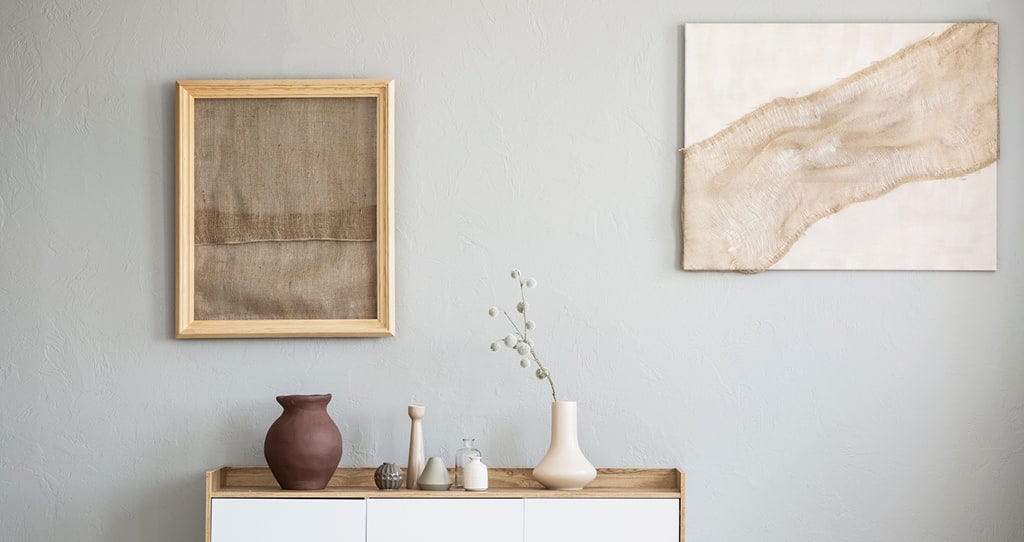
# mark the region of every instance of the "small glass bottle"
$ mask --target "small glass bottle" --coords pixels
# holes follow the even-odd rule
[[[471,455],[481,455],[480,451],[474,447],[475,439],[469,438],[463,438],[463,447],[457,450],[455,456],[455,480],[454,487],[459,489],[463,488],[465,479],[464,474],[464,467],[469,463]]]

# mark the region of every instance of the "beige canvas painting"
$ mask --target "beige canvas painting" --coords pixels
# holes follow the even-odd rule
[[[377,337],[394,335],[394,314],[393,81],[381,79],[308,79],[300,80],[211,80],[178,82],[176,288],[176,338],[281,337]]]
[[[201,320],[313,319],[376,319],[376,146],[377,103],[373,98],[352,98],[258,98],[198,100],[196,104],[195,233],[195,318]]]
[[[689,270],[728,270],[746,272],[783,269],[996,270],[996,164],[998,156],[998,26],[994,23],[952,23],[942,24],[686,24],[684,78],[683,266]]]

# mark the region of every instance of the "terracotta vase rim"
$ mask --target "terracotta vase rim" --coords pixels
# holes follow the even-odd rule
[[[277,402],[283,406],[296,405],[310,405],[325,404],[330,402],[332,398],[332,394],[308,394],[280,395],[276,397]]]

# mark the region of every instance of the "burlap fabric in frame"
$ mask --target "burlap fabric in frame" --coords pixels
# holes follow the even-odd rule
[[[372,98],[270,98],[266,99],[198,99],[195,104],[195,318],[200,320],[239,319],[329,319],[376,318],[376,125],[376,100]]]

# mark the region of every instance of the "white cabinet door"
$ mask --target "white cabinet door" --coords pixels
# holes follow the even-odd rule
[[[211,507],[211,542],[279,542],[283,540],[310,542],[365,542],[366,512],[366,501],[361,499],[350,500],[336,499],[270,499],[248,498],[244,499],[214,498]]]
[[[523,542],[523,499],[439,498],[397,499],[367,499],[367,542],[450,542],[461,539],[494,542]]]
[[[525,505],[525,542],[679,542],[679,501],[675,499],[578,499],[527,499]]]

